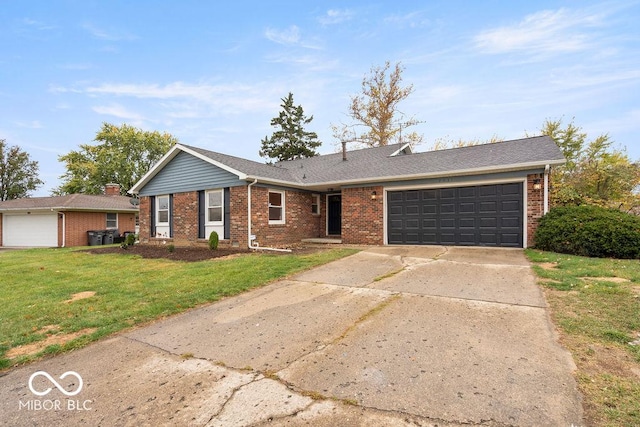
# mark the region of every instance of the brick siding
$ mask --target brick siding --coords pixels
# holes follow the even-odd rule
[[[379,186],[373,186],[369,187],[347,188],[342,190],[342,233],[341,237],[343,243],[352,244],[383,245],[384,241],[384,214],[383,187]],[[376,191],[376,199],[372,200],[372,193]]]
[[[106,230],[106,212],[83,212],[73,211],[71,212],[64,212],[65,218],[65,246],[69,247],[74,246],[84,246],[88,244],[88,236],[87,232],[93,230]],[[127,231],[135,231],[135,213],[118,213],[118,235]],[[62,215],[58,215],[58,245],[62,246]]]
[[[292,190],[285,191],[285,224],[269,224],[268,195],[269,189],[261,187],[251,187],[252,197],[252,232],[260,246],[275,247],[298,243],[305,238],[320,237],[321,229],[320,216],[312,214],[311,210],[313,198],[311,193]]]
[[[3,215],[4,214],[0,213],[0,246],[3,246]]]
[[[535,232],[538,226],[540,218],[544,215],[544,174],[532,174],[527,176],[527,207],[527,247],[532,247],[535,243]],[[534,189],[534,180],[539,179],[541,189]]]

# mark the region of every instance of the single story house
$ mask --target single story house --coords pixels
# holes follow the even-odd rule
[[[106,186],[104,195],[71,194],[63,196],[24,198],[0,202],[0,246],[13,247],[58,247],[83,246],[88,244],[88,230],[113,230],[119,234],[128,231],[135,231],[138,207],[131,204],[131,198],[119,195],[120,187],[116,184],[110,184]]]
[[[524,247],[532,245],[534,232],[540,218],[548,209],[550,167],[565,163],[564,155],[550,137],[541,136],[489,144],[420,153],[413,152],[409,144],[398,144],[267,164],[181,144],[175,145],[129,192],[140,196],[140,241],[144,243],[172,242],[179,246],[204,243],[212,231],[217,231],[222,244],[255,247],[284,247],[311,238],[339,238],[343,243],[375,245],[416,244]]]

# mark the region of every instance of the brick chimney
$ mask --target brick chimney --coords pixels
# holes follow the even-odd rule
[[[108,183],[110,184],[106,184],[104,190],[104,194],[110,196],[120,195],[120,185],[115,183]]]

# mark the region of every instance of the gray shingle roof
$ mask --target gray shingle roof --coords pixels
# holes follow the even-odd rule
[[[547,164],[559,164],[565,161],[563,154],[550,137],[546,136],[533,137],[467,147],[390,156],[401,148],[400,144],[351,151],[347,152],[347,161],[342,161],[342,153],[337,153],[277,163],[270,165],[189,146],[185,146],[211,159],[226,165],[253,178],[286,182],[296,185],[309,186],[331,183],[349,183],[407,179],[442,175],[484,173],[541,167]]]
[[[135,206],[131,205],[130,201],[130,197],[122,196],[93,195],[79,194],[71,194],[71,195],[47,197],[24,198],[0,202],[0,211],[15,210],[46,210],[50,209],[59,210],[81,210],[104,211],[129,211],[133,212],[139,209]]]

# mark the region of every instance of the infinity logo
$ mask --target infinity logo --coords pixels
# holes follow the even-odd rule
[[[43,391],[38,391],[33,388],[33,380],[38,376],[43,376],[47,378],[60,392],[67,396],[74,396],[78,394],[82,389],[83,385],[83,381],[80,375],[73,371],[68,371],[62,374],[59,379],[63,379],[70,375],[76,377],[79,383],[78,389],[72,392],[68,392],[52,377],[48,373],[44,371],[37,371],[30,376],[28,384],[29,388],[33,394],[38,396],[42,396],[46,395],[52,391],[52,388],[50,387]]]

